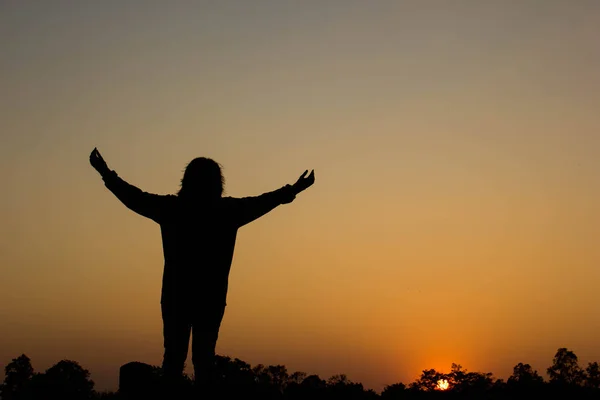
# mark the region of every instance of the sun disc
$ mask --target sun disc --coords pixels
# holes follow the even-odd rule
[[[449,387],[449,383],[446,379],[442,379],[437,382],[437,387],[438,389],[443,391],[448,389]]]

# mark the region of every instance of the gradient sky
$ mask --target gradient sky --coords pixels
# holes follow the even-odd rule
[[[326,378],[339,372],[376,390],[394,382],[410,382],[428,367],[448,372],[452,362],[506,379],[517,362],[529,363],[544,374],[559,346],[573,350],[583,363],[600,360],[600,289],[600,214],[600,112],[600,2],[592,0],[396,0],[82,1],[0,1],[0,165],[3,185],[0,200],[0,368],[24,352],[41,372],[63,358],[75,360],[91,371],[98,389],[116,389],[119,365],[136,360],[158,365],[162,358],[162,326],[159,303],[163,261],[159,227],[125,208],[106,188],[87,160],[96,145],[112,168],[132,184],[152,193],[175,193],[185,164],[198,155],[212,157],[224,166],[228,196],[256,195],[293,182],[306,169],[316,169],[316,184],[296,200],[240,230],[230,281],[229,301],[216,351],[255,364],[281,364]]]

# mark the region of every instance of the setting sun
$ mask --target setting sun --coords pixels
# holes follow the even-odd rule
[[[438,389],[443,391],[448,389],[449,387],[449,383],[446,379],[442,379],[437,382],[437,387]]]

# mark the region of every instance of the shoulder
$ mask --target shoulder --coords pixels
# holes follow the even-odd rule
[[[222,197],[219,202],[221,206],[226,208],[235,207],[239,204],[240,200],[239,198],[231,197]]]
[[[163,203],[168,204],[176,203],[178,200],[178,196],[173,194],[166,194],[164,195],[157,195],[157,196]]]
[[[158,202],[157,203],[161,209],[166,210],[164,209],[169,209],[174,207],[178,204],[180,199],[179,199],[177,195],[170,194],[167,194],[163,195],[157,195]]]

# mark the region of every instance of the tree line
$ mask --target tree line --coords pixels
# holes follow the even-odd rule
[[[365,400],[383,399],[388,400],[442,398],[504,399],[525,398],[539,399],[544,398],[600,398],[600,368],[598,362],[591,362],[585,367],[580,366],[576,354],[567,348],[558,348],[551,365],[546,369],[547,381],[527,363],[519,363],[514,366],[512,375],[506,380],[495,378],[491,372],[471,372],[454,363],[449,373],[442,373],[432,369],[424,370],[418,379],[408,384],[398,382],[386,386],[380,394],[365,388],[361,383],[352,381],[344,374],[335,375],[326,380],[300,371],[289,373],[284,365],[251,365],[239,359],[222,356],[216,356],[216,378],[214,383],[216,390],[223,398],[285,400],[313,399],[317,400],[334,399]],[[119,391],[96,391],[89,371],[73,360],[62,360],[43,372],[35,372],[30,359],[23,354],[6,365],[4,382],[0,385],[0,399],[5,400],[36,400],[41,399],[84,400],[108,400],[125,398],[124,394]],[[161,372],[160,367],[152,367],[152,375],[160,382]],[[193,385],[192,377],[185,375],[184,382],[190,389]]]

